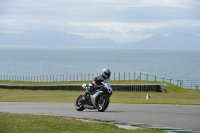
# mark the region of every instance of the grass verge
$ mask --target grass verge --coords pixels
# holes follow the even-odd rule
[[[164,82],[144,81],[112,81],[111,84],[167,84],[168,93],[148,92],[144,92],[122,91],[114,91],[112,96],[111,97],[110,102],[113,103],[118,103],[139,104],[169,104],[190,105],[200,105],[200,90],[189,90],[183,89],[175,85]],[[7,89],[0,89],[0,96],[3,98],[0,98],[0,102],[72,102],[74,103],[77,97],[85,91],[71,91],[53,90],[55,91],[47,90],[29,90]],[[48,83],[49,84],[47,85],[56,84],[81,84],[85,82],[57,82],[55,83]],[[1,82],[0,84],[10,84],[31,85],[26,82]],[[147,93],[151,95],[152,99],[150,100],[145,100]],[[40,85],[47,84],[47,83],[30,83],[33,85],[39,84]]]
[[[169,93],[159,93],[153,92],[147,93],[152,96],[152,100],[146,100],[146,98],[147,92],[129,92],[115,91],[111,97],[110,102],[113,103],[137,104],[169,104],[190,105],[200,105],[200,91],[190,91],[186,93],[173,93],[175,92]],[[6,89],[0,89],[0,96],[2,96],[2,98],[0,98],[0,102],[62,102],[75,103],[76,99],[79,95],[83,93],[82,91],[64,91],[58,90],[54,91],[38,90],[37,91],[31,90],[20,90],[12,89],[14,90]]]
[[[25,114],[18,114],[4,113],[0,112],[0,133],[51,133],[81,133],[109,133],[144,133],[142,132],[149,133],[164,133],[164,131],[162,131],[155,129],[142,129],[128,130],[119,128],[116,126],[111,124],[105,123],[84,122],[73,119],[66,119],[62,117],[50,116],[35,115]]]

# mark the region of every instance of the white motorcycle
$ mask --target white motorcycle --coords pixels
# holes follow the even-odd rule
[[[87,92],[85,96],[85,100],[83,100],[83,95],[80,95],[77,99],[75,105],[76,110],[78,111],[82,111],[86,108],[87,109],[96,109],[100,112],[104,112],[107,108],[109,104],[110,100],[110,96],[112,95],[112,89],[109,82],[108,81],[106,82],[102,82],[103,85],[98,89],[94,91],[90,92],[88,91],[88,87],[92,86],[90,85],[92,84],[87,85],[89,84],[84,84],[83,83],[82,88]]]

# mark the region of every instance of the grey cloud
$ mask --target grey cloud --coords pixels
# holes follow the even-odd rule
[[[183,32],[200,33],[198,24],[193,24],[192,20],[196,23],[200,22],[200,0],[170,0],[166,1],[148,0],[127,0],[123,1],[119,0],[108,0],[104,1],[100,0],[88,0],[84,1],[80,0],[76,1],[64,0],[54,1],[56,0],[36,0],[32,1],[22,0],[1,0],[0,7],[0,30],[3,31],[15,31],[13,32],[32,30],[53,30],[57,31],[77,33],[82,34],[88,34],[92,36],[92,34],[98,35],[98,37],[105,36],[111,36],[116,40],[120,41],[120,40],[131,39],[131,35],[135,35],[138,34],[138,36],[153,34],[164,34],[172,32]],[[138,27],[133,25],[135,23],[142,23]],[[96,24],[90,24],[92,23],[98,23]]]
[[[43,18],[50,17],[53,19],[68,19],[72,21],[96,22],[116,22],[114,21],[123,22],[144,22],[142,21],[155,22],[161,20],[186,19],[199,19],[200,17],[199,8],[192,7],[190,8],[185,8],[167,7],[162,5],[160,6],[145,6],[147,7],[134,6],[134,2],[124,2],[108,3],[110,2],[104,3],[97,3],[93,2],[93,3],[87,1],[85,2],[80,1],[78,2],[60,1],[56,2],[40,1],[32,1],[28,2],[24,0],[18,1],[4,2],[4,15],[8,15],[29,16],[38,17],[42,16]],[[118,4],[123,3],[122,6]]]
[[[133,29],[127,32],[129,33],[126,34],[138,34],[136,33],[141,34],[161,34],[178,33],[200,33],[200,21],[190,20],[189,21],[185,20],[176,20],[172,21],[165,21],[158,23],[152,23],[152,26],[156,26],[153,28],[147,28],[149,27],[142,29],[144,30],[137,31]],[[147,25],[151,26],[151,23],[147,23]],[[142,24],[145,25],[145,24],[146,23]]]

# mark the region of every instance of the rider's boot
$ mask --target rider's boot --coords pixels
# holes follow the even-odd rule
[[[91,87],[87,87],[89,88],[86,88],[86,90],[84,94],[82,95],[82,99],[85,104],[86,101],[86,95],[91,92],[92,88],[91,90]]]
[[[83,104],[86,103],[86,97],[87,93],[86,91],[83,95],[82,93],[82,101],[81,101]]]
[[[87,92],[86,92],[82,95],[82,99],[85,101],[86,100],[86,96]]]

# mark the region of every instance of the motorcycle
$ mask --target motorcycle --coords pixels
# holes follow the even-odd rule
[[[107,108],[109,104],[110,100],[110,96],[112,95],[112,91],[113,92],[109,81],[105,81],[107,82],[102,82],[102,86],[98,89],[94,91],[91,92],[87,90],[89,90],[89,87],[93,86],[91,84],[87,85],[89,84],[84,84],[83,83],[82,88],[86,91],[85,100],[83,100],[83,95],[80,95],[77,99],[75,105],[76,110],[79,111],[83,111],[85,109],[96,109],[100,112],[104,112]]]

